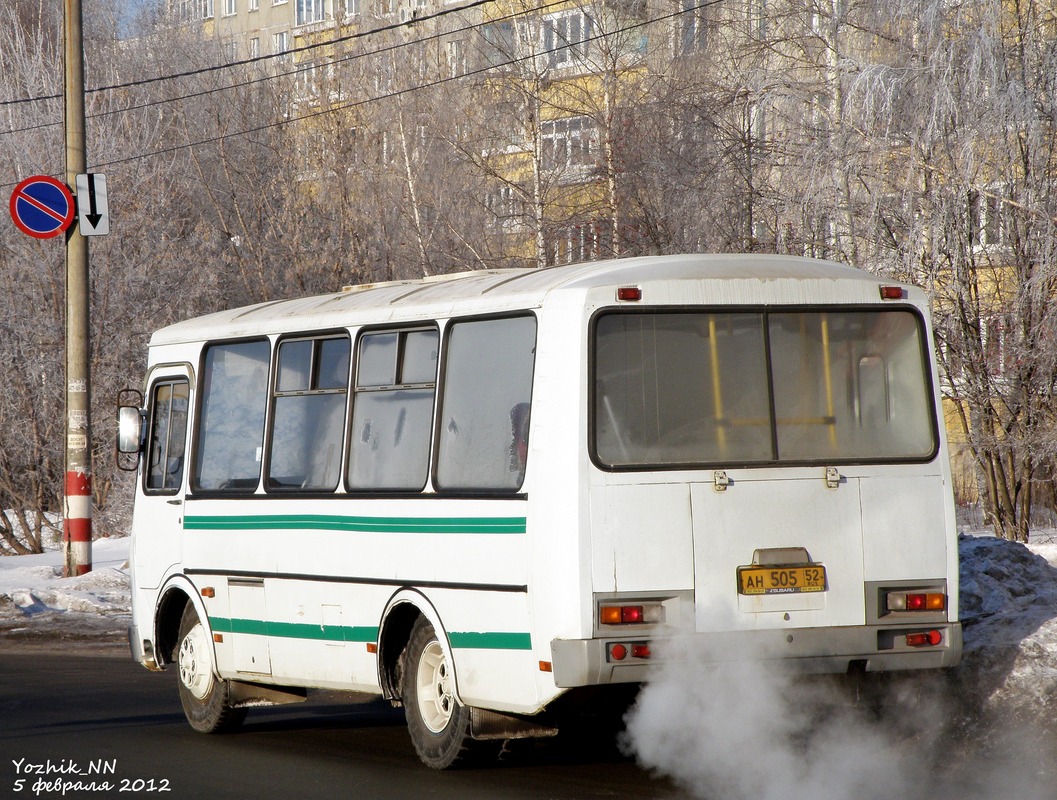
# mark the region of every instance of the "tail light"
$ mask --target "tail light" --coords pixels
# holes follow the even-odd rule
[[[659,603],[644,603],[642,604],[616,605],[602,605],[599,609],[599,622],[603,625],[626,625],[655,624],[664,622],[664,607]]]
[[[941,612],[946,610],[946,595],[942,593],[889,592],[886,599],[886,607],[888,611],[931,612]]]
[[[651,658],[651,650],[648,642],[615,642],[607,644],[607,661],[612,662],[621,662],[629,659],[635,659],[642,660]]]
[[[942,643],[943,639],[942,633],[937,630],[931,630],[926,632],[906,634],[906,645],[912,647],[917,647],[936,646]]]

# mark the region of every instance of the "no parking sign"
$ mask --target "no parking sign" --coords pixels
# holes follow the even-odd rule
[[[16,186],[10,198],[10,210],[12,218],[19,229],[30,236],[41,239],[51,238],[65,232],[73,222],[75,215],[75,206],[73,197],[67,186],[53,177],[38,175],[25,179]]]

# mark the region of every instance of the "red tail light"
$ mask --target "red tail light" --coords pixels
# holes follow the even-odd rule
[[[911,592],[907,593],[899,592],[889,592],[886,599],[886,607],[888,611],[910,611],[915,612],[935,611],[943,612],[946,608],[946,595],[942,593]]]
[[[659,623],[664,621],[663,607],[659,604],[630,604],[628,605],[604,605],[599,607],[599,622],[604,625],[623,625],[652,624]]]
[[[910,634],[906,634],[906,646],[915,647],[936,646],[942,643],[942,633],[937,630],[932,630],[927,632]]]

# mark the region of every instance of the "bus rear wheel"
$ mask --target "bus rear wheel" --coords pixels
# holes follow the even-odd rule
[[[193,729],[203,733],[218,733],[232,730],[240,726],[246,715],[246,708],[235,708],[229,701],[230,683],[216,677],[213,665],[212,646],[205,628],[192,605],[188,603],[182,615],[179,631],[177,648],[174,654],[177,667],[179,696],[185,716]]]
[[[446,769],[456,766],[479,751],[470,735],[470,709],[458,702],[454,694],[455,682],[454,671],[432,626],[425,618],[420,617],[414,624],[406,650],[401,685],[401,692],[408,729],[414,746],[421,760],[434,769]]]

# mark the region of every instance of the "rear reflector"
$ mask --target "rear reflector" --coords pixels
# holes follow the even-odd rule
[[[941,644],[943,638],[941,632],[937,630],[934,630],[923,633],[906,634],[906,644],[911,647],[916,647],[935,646]]]
[[[652,654],[649,642],[612,642],[607,645],[607,662],[626,661],[629,657],[633,659],[650,659]]]

